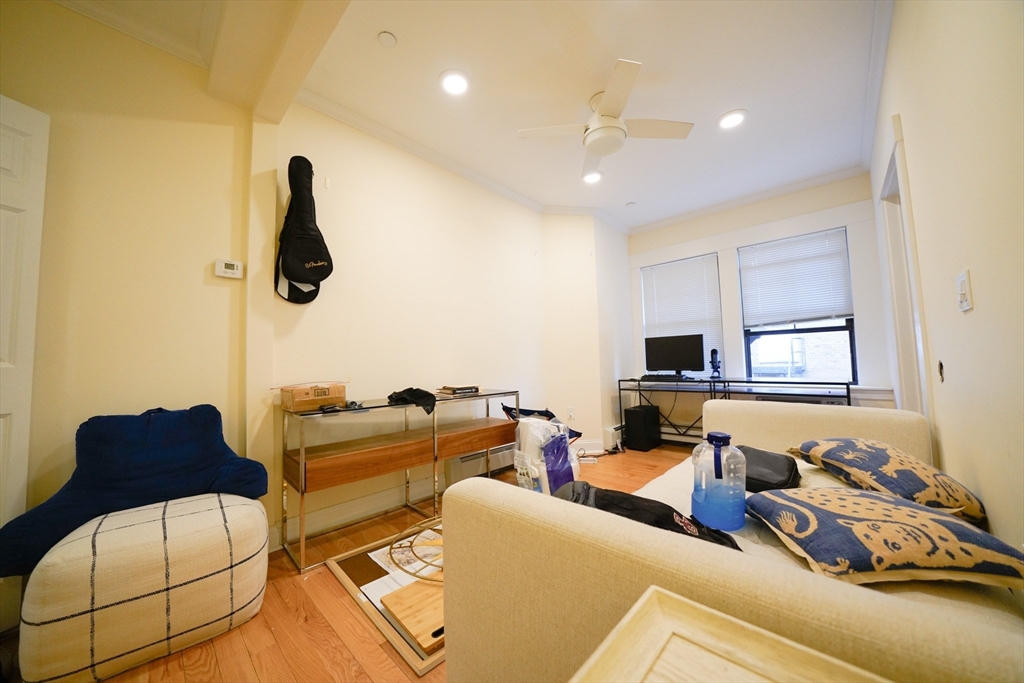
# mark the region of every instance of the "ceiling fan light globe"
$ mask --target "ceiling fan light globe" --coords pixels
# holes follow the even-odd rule
[[[603,174],[599,171],[593,171],[583,176],[583,181],[589,184],[593,184],[601,180]]]
[[[598,157],[608,156],[618,151],[623,145],[626,138],[626,131],[617,126],[606,126],[596,129],[590,129],[585,133],[583,143],[588,154]]]

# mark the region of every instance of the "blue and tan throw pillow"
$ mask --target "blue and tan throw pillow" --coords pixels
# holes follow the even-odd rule
[[[943,580],[966,581],[1020,589],[1024,588],[1024,554],[995,537],[956,517],[887,493],[843,488],[812,488],[768,491],[752,495],[746,501],[748,513],[764,521],[793,552],[805,558],[816,573],[857,584],[885,581],[922,580]]]
[[[987,515],[980,500],[958,481],[928,464],[880,441],[852,438],[834,438],[826,440],[804,442],[799,448],[789,449],[790,454],[818,466],[843,479],[855,487],[889,493],[934,508],[940,508],[975,523],[982,523]]]

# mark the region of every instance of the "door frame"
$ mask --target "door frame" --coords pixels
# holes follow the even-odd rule
[[[32,375],[34,359],[36,318],[50,116],[0,95],[0,146],[0,195],[3,199],[1,236],[5,249],[4,261],[9,271],[4,274],[3,321],[0,327],[0,476],[0,525],[25,512],[27,504],[31,415]],[[16,628],[20,621],[20,603],[22,591],[22,577],[0,578],[0,632]]]

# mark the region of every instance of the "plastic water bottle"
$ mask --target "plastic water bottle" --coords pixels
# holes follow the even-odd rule
[[[709,527],[724,531],[733,531],[743,528],[745,521],[745,457],[738,449],[730,445],[731,435],[721,432],[710,432],[706,440],[694,449],[692,457],[694,468],[694,485],[691,501],[691,513],[701,522]]]

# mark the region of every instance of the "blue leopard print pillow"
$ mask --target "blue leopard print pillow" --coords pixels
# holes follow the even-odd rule
[[[887,493],[844,488],[814,488],[765,491],[746,498],[747,512],[765,522],[790,550],[805,558],[815,573],[857,584],[885,581],[922,580],[955,580],[1024,589],[1024,554],[995,537],[956,517]]]
[[[978,524],[984,522],[986,515],[984,507],[979,499],[959,482],[928,464],[889,445],[878,441],[852,438],[834,438],[826,440],[804,442],[798,449],[789,449],[790,454],[823,468],[858,488],[886,492],[929,507],[939,508]]]

